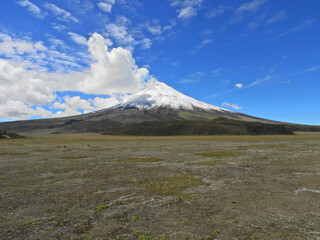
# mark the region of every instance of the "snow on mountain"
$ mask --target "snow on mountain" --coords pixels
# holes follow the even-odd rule
[[[181,93],[177,91],[171,87],[162,82],[152,80],[147,83],[144,89],[127,97],[117,105],[115,107],[122,109],[133,108],[146,109],[164,107],[169,107],[175,109],[193,110],[197,108],[204,109],[202,110],[228,111],[228,110],[209,104],[196,100]]]

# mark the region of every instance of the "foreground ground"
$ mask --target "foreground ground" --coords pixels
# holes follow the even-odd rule
[[[222,240],[259,239],[320,239],[320,135],[274,136],[252,137],[206,137],[134,138],[87,135],[79,135],[67,136],[57,135],[50,137],[36,137],[32,139],[8,140],[0,140],[0,239],[138,239],[142,240],[155,239],[218,239]]]

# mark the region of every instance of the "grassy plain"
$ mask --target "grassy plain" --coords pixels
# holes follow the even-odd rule
[[[320,239],[320,135],[272,136],[144,137],[115,137],[90,134],[84,135],[62,135],[40,136],[32,138],[0,141],[0,239],[149,239],[206,239],[233,240],[256,239]]]

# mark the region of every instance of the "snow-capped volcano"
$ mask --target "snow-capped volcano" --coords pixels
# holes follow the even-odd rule
[[[142,109],[165,108],[189,110],[200,109],[207,110],[224,111],[228,111],[228,110],[209,104],[196,100],[181,93],[177,91],[171,87],[162,82],[154,80],[148,82],[143,90],[142,90],[127,97],[121,102],[114,107],[122,109],[135,108]]]
[[[269,120],[257,118],[244,114],[226,110],[194,99],[185,95],[166,85],[165,83],[153,80],[148,82],[141,91],[135,93],[124,98],[123,101],[111,107],[95,112],[62,118],[33,120],[4,123],[0,123],[0,127],[8,131],[21,132],[57,133],[70,132],[98,132],[106,134],[145,135],[192,135],[197,134],[201,135],[230,134],[282,134],[288,134],[288,131],[278,123]],[[265,126],[261,127],[263,123],[272,124],[278,124],[276,127]],[[253,125],[244,125],[242,121],[253,122]],[[260,125],[255,124],[260,121]]]

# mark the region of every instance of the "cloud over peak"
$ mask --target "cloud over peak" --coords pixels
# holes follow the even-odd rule
[[[145,68],[138,68],[130,51],[120,47],[114,48],[109,52],[104,39],[99,33],[94,33],[88,42],[89,50],[94,61],[91,65],[90,73],[85,79],[78,84],[79,90],[85,93],[102,94],[106,94],[111,95],[121,93],[131,93],[139,89],[144,80],[149,76],[149,71]]]

